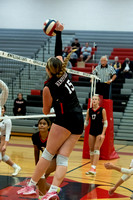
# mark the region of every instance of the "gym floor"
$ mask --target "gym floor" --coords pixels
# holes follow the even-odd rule
[[[121,176],[121,174],[115,171],[109,170],[104,169],[104,163],[108,161],[102,160],[100,160],[97,166],[97,172],[96,176],[86,175],[85,172],[89,170],[90,166],[90,159],[82,159],[83,141],[78,141],[70,157],[69,162],[68,170],[65,178],[61,186],[63,191],[59,195],[61,200],[88,200],[93,199],[106,200],[111,199],[116,200],[125,200],[129,199],[133,189],[132,182],[132,177],[120,186],[112,196],[109,196],[108,191],[119,179]],[[3,162],[0,163],[0,200],[17,200],[21,199],[26,200],[38,200],[37,195],[27,196],[17,195],[16,192],[21,186],[25,184],[27,180],[31,177],[33,173],[35,168],[34,159],[34,153],[32,143],[30,137],[22,137],[12,136],[9,144],[7,150],[6,154],[17,164],[21,166],[22,169],[16,178],[11,176],[13,169],[9,166]],[[111,162],[120,166],[128,168],[130,164],[130,162],[133,157],[133,146],[126,142],[123,144],[115,144],[115,148],[120,158],[108,162]],[[46,180],[51,184],[53,174]]]

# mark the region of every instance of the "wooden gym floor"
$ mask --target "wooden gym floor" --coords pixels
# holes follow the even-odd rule
[[[116,183],[121,176],[121,174],[117,172],[105,169],[103,164],[107,161],[100,160],[97,167],[97,172],[96,176],[89,175],[85,175],[85,172],[89,170],[90,166],[90,159],[82,159],[83,141],[79,141],[75,147],[70,157],[68,169],[65,180],[62,184],[62,191],[60,194],[60,200],[86,200],[93,199],[106,200],[110,199],[115,200],[128,200],[132,192],[133,187],[132,182],[132,177],[128,180],[120,187],[116,191],[116,193],[112,196],[108,196],[108,191],[111,186]],[[13,161],[21,166],[22,169],[16,178],[11,176],[13,170],[11,167],[1,161],[0,166],[0,200],[37,200],[37,196],[27,196],[27,197],[16,194],[16,191],[24,184],[27,179],[27,177],[31,177],[33,173],[35,167],[34,162],[34,158],[32,142],[30,137],[22,137],[12,136],[6,154],[10,156]],[[113,160],[111,162],[123,167],[128,167],[133,156],[133,146],[129,145],[125,144],[115,144],[115,148],[121,158]],[[51,182],[53,174],[48,178],[48,182]]]

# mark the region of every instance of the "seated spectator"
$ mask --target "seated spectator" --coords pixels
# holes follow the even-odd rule
[[[80,43],[78,41],[77,37],[75,40],[71,45],[72,49],[77,49],[77,51],[73,52],[71,56],[70,61],[73,67],[75,67],[75,66],[77,62],[77,60],[80,56],[80,50],[81,52]]]
[[[123,74],[125,78],[132,78],[133,68],[133,62],[128,59],[130,58],[126,58],[122,65],[121,71]]]
[[[66,67],[66,68],[71,69],[72,69],[72,65],[70,61],[68,61],[68,63]],[[68,76],[71,81],[72,78],[72,74],[68,73]]]
[[[64,49],[62,53],[63,61],[65,57],[66,58],[68,54],[68,47],[64,47]]]
[[[23,97],[23,94],[22,93],[18,93],[17,97],[14,101],[14,105],[13,112],[15,116],[20,115],[26,115],[26,101]]]
[[[80,50],[81,52],[80,44],[77,38],[75,38],[75,40],[71,45],[72,49],[76,49],[78,50],[74,53],[76,53],[79,59],[80,56]]]
[[[76,53],[74,52],[71,54],[70,61],[73,67],[75,67],[77,62],[78,57]]]
[[[83,46],[81,50],[82,54],[80,56],[81,60],[85,60],[83,61],[88,62],[91,58],[91,54],[92,48],[90,47],[88,42],[86,42],[84,48]]]
[[[120,64],[118,56],[115,56],[114,61],[112,64],[112,65],[115,69],[117,76],[121,68],[121,62]]]

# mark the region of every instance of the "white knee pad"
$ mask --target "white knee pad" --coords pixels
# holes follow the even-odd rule
[[[2,161],[5,162],[7,162],[9,160],[9,156],[5,155],[2,157]]]
[[[90,156],[93,156],[94,155],[94,151],[90,151]]]
[[[47,160],[50,161],[53,159],[54,155],[50,154],[47,150],[46,147],[42,154],[42,157]]]
[[[98,150],[94,150],[94,154],[96,155],[100,155],[100,151]]]
[[[121,172],[125,174],[131,174],[132,176],[133,172],[133,168],[129,169],[125,168],[121,168]]]
[[[127,180],[131,177],[131,173],[130,175],[124,174],[123,174],[121,178],[124,182],[125,181]]]
[[[133,168],[133,160],[132,158],[130,165],[131,168]]]
[[[68,164],[68,157],[66,157],[62,155],[58,154],[56,159],[56,163],[57,165],[66,166],[67,168]]]

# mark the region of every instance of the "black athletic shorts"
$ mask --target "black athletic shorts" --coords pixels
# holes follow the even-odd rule
[[[96,137],[97,136],[102,134],[103,133],[99,133],[97,132],[98,133],[93,132],[93,133],[90,132],[89,134]]]
[[[67,113],[66,113],[56,117],[54,123],[65,128],[71,132],[72,134],[81,135],[83,133],[84,125],[84,121],[83,117],[82,112],[69,112]]]
[[[90,130],[89,134],[96,137],[96,136],[101,135],[103,130],[96,130],[98,131],[94,130],[96,131],[92,130],[93,131]],[[106,136],[106,133],[105,134]]]

